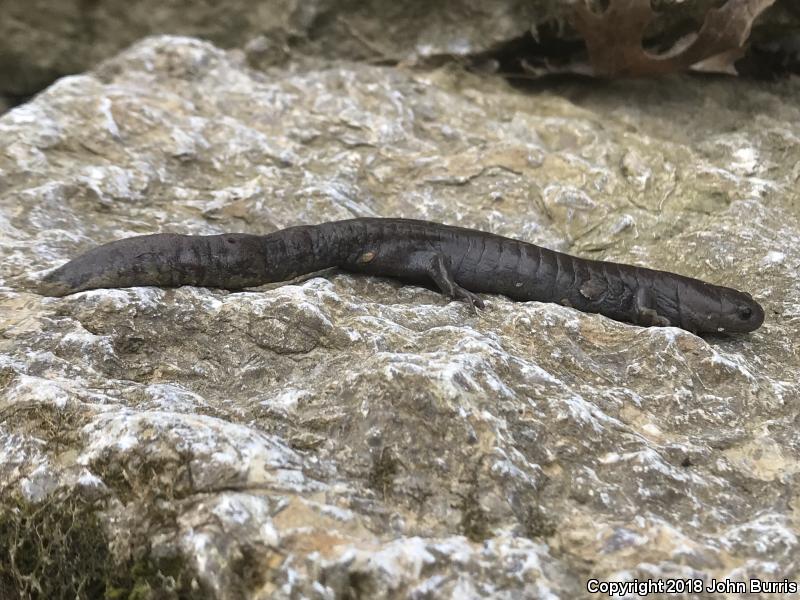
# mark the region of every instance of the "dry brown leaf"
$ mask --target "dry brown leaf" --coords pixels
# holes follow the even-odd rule
[[[701,62],[706,71],[711,64],[716,72],[729,72],[733,67],[733,62],[741,56],[755,19],[776,0],[728,0],[724,6],[709,11],[701,28],[692,41],[659,55],[650,54],[642,48],[643,33],[654,16],[649,0],[609,0],[609,7],[602,13],[596,13],[587,7],[584,0],[580,0],[573,14],[573,25],[584,37],[594,75],[610,77],[636,77],[667,74],[686,70]]]

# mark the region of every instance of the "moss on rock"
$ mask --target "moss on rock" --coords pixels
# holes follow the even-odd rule
[[[86,498],[79,490],[60,488],[42,503],[32,504],[19,495],[8,496],[0,500],[0,597],[7,600],[26,599],[57,599],[159,600],[209,597],[192,569],[180,555],[158,556],[146,542],[132,551],[131,558],[119,562],[113,554],[101,514],[107,502]]]

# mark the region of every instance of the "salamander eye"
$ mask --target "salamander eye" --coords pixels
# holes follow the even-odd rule
[[[750,307],[744,307],[739,310],[739,317],[743,320],[749,320],[752,315],[752,311]]]

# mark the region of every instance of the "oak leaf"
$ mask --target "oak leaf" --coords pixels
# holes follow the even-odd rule
[[[609,0],[608,8],[603,13],[597,13],[588,8],[584,0],[579,0],[573,13],[572,23],[585,40],[593,73],[597,76],[612,77],[637,77],[667,74],[692,69],[731,72],[734,62],[743,55],[745,44],[750,34],[753,22],[761,13],[773,4],[776,0],[728,0],[721,8],[709,10],[699,31],[688,39],[681,40],[667,52],[660,54],[649,54],[642,46],[644,31],[654,16],[649,0]]]

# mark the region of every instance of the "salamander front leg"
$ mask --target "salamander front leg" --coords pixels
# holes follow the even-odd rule
[[[429,275],[439,288],[443,294],[451,298],[463,300],[468,303],[475,309],[480,308],[484,308],[484,303],[480,297],[458,285],[453,278],[451,271],[451,266],[449,258],[441,254],[433,254],[427,266]]]
[[[647,326],[670,326],[671,322],[666,317],[659,315],[657,311],[651,307],[652,303],[650,293],[644,287],[640,287],[635,294],[634,304],[636,324]]]

